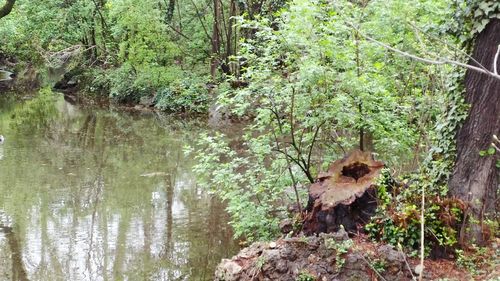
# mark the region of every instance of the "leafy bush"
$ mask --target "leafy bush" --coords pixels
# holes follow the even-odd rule
[[[98,68],[92,68],[84,73],[84,80],[86,85],[85,92],[99,96],[99,95],[108,94],[110,90],[111,84],[110,78],[108,72],[109,70],[102,69]]]
[[[460,267],[465,269],[473,275],[478,275],[487,273],[487,269],[492,268],[498,265],[498,257],[500,253],[500,249],[497,247],[480,247],[476,245],[472,244],[469,248],[465,250],[459,249],[456,250],[456,264]],[[499,280],[497,279],[489,279],[492,280]]]
[[[426,198],[424,215],[425,221],[425,237],[427,254],[430,249],[436,250],[455,246],[457,242],[457,230],[461,224],[463,217],[464,203],[457,199],[441,199],[447,192],[446,187],[428,187],[429,180],[420,175],[409,175],[400,184],[392,178],[387,169],[385,169],[378,184],[377,196],[379,200],[379,205],[376,214],[365,228],[373,238],[379,239],[395,246],[400,245],[411,251],[420,248],[420,218],[421,194],[422,186],[426,184]]]
[[[301,271],[298,276],[297,275],[296,281],[313,281],[317,280],[316,276],[315,276],[307,271]]]
[[[92,69],[88,71],[87,76],[91,80],[90,84],[87,88],[88,92],[96,94],[109,94],[109,96],[114,102],[123,103],[135,103],[139,102],[141,97],[148,96],[152,96],[158,91],[162,92],[164,89],[175,88],[177,84],[176,80],[183,75],[182,71],[176,66],[166,67],[143,66],[137,69],[128,63],[124,63],[123,65],[115,69],[102,70],[98,69]],[[186,101],[179,101],[179,104],[183,104]],[[192,90],[189,86],[188,89]],[[177,111],[179,108],[175,108]]]
[[[252,137],[246,136],[244,146],[248,147],[248,155],[238,155],[233,148],[229,146],[229,140],[224,136],[219,134],[212,136],[204,134],[199,137],[197,154],[196,158],[198,163],[193,169],[199,176],[199,182],[227,203],[227,210],[231,217],[231,224],[234,230],[234,237],[244,238],[249,242],[257,240],[269,240],[275,238],[279,233],[278,223],[287,216],[286,206],[292,201],[285,191],[287,186],[291,185],[290,178],[282,176],[286,169],[286,162],[282,159],[275,159],[267,157],[271,152],[272,148],[266,138]]]
[[[182,80],[177,80],[170,84],[168,88],[164,88],[157,93],[155,101],[155,107],[161,110],[173,112],[191,112],[198,113],[207,112],[210,100],[208,90],[205,83],[200,79],[191,78],[187,78]]]
[[[136,83],[137,75],[136,70],[129,64],[125,64],[120,67],[110,72],[109,79],[110,82],[109,95],[114,101],[123,103],[128,102],[133,102],[137,103],[140,99],[140,97],[147,94],[147,89],[143,85],[139,85]]]
[[[319,171],[351,149],[361,147],[379,152],[388,163],[401,165],[406,160],[419,158],[435,119],[441,108],[447,69],[439,72],[427,65],[413,64],[362,38],[345,22],[352,22],[365,34],[371,34],[383,42],[425,56],[430,49],[440,50],[431,44],[424,48],[411,27],[404,25],[394,25],[394,22],[411,21],[419,28],[425,28],[432,34],[440,16],[429,1],[414,3],[398,0],[386,2],[370,2],[363,8],[348,1],[325,1],[294,0],[274,18],[239,19],[242,32],[251,32],[252,36],[242,41],[237,59],[244,62],[239,79],[248,85],[220,93],[218,102],[237,116],[253,116],[252,122],[244,129],[245,135],[242,146],[235,148],[222,144],[216,139],[207,139],[199,153],[200,164],[197,171],[205,176],[211,189],[228,202],[228,208],[237,235],[248,235],[257,239],[276,233],[276,217],[286,217],[286,210],[275,211],[273,206],[283,206],[281,198],[287,186],[295,187],[313,182]],[[406,240],[407,233],[402,233],[395,222],[387,221],[394,224],[392,232],[404,237],[395,240]],[[407,212],[410,225],[414,225],[411,209],[393,211],[400,213]],[[374,233],[383,234],[375,225]],[[258,215],[262,222],[256,222]]]
[[[351,239],[344,240],[340,242],[335,241],[335,240],[331,238],[329,239],[325,239],[325,245],[328,249],[332,249],[335,250],[335,255],[336,268],[337,270],[341,270],[345,263],[345,258],[342,256],[345,254],[353,247],[354,243]]]

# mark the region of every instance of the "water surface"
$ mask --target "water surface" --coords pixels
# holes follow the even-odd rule
[[[60,97],[54,99],[40,98],[21,103],[0,92],[0,133],[6,137],[5,143],[0,146],[0,280],[211,280],[215,266],[222,258],[231,256],[236,251],[227,222],[227,216],[221,203],[207,195],[197,186],[195,177],[191,171],[193,160],[182,153],[183,146],[194,142],[198,132],[205,130],[202,125],[154,114],[133,114],[116,111],[78,108],[67,103]]]
[[[0,69],[0,81],[5,81],[12,80],[12,77],[13,73],[11,73],[11,72]]]

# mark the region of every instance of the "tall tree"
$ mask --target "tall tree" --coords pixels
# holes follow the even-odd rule
[[[0,10],[0,19],[6,16],[11,12],[16,0],[7,0],[6,2]]]
[[[213,0],[213,28],[212,33],[211,50],[212,54],[211,65],[210,71],[212,78],[215,78],[219,61],[220,52],[221,46],[221,40],[220,26],[221,28],[220,22],[222,17],[221,8],[219,0]]]
[[[449,184],[451,194],[469,203],[469,207],[467,211],[467,221],[460,234],[462,242],[466,240],[482,244],[488,240],[488,232],[485,227],[484,222],[488,213],[492,214],[495,210],[498,185],[498,171],[495,157],[482,157],[479,152],[488,148],[492,140],[492,136],[500,133],[500,80],[482,73],[468,70],[465,76],[466,102],[471,105],[468,116],[457,134],[457,160]],[[500,39],[500,19],[491,19],[484,29],[477,36],[472,57],[470,64],[479,66],[478,63],[492,71],[496,70],[494,63],[500,68],[500,64],[497,62]]]
[[[165,15],[165,19],[166,23],[170,24],[172,21],[174,13],[175,7],[175,0],[169,0],[167,7],[166,13]]]

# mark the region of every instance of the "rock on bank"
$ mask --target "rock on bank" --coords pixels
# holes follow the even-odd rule
[[[322,234],[318,236],[286,238],[270,243],[255,243],[249,247],[244,249],[237,255],[229,260],[223,260],[217,268],[215,280],[221,281],[252,280],[288,280],[292,281],[355,280],[382,280],[381,276],[387,280],[411,280],[411,273],[405,263],[404,254],[387,245],[361,244],[355,243],[347,237],[347,233],[342,230],[336,233]]]

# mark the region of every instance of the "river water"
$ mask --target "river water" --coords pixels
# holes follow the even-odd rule
[[[118,111],[80,108],[65,102],[62,97],[53,98],[37,98],[23,102],[10,98],[4,93],[0,93],[0,133],[7,139],[0,147],[0,280],[212,280],[214,268],[221,258],[229,257],[238,250],[231,237],[231,231],[227,224],[228,218],[222,203],[204,193],[191,170],[193,159],[182,152],[183,146],[194,143],[197,133],[207,130],[202,122],[185,121],[152,113],[135,114]]]
[[[0,82],[3,81],[5,81],[12,80],[12,77],[13,73],[0,69]]]

